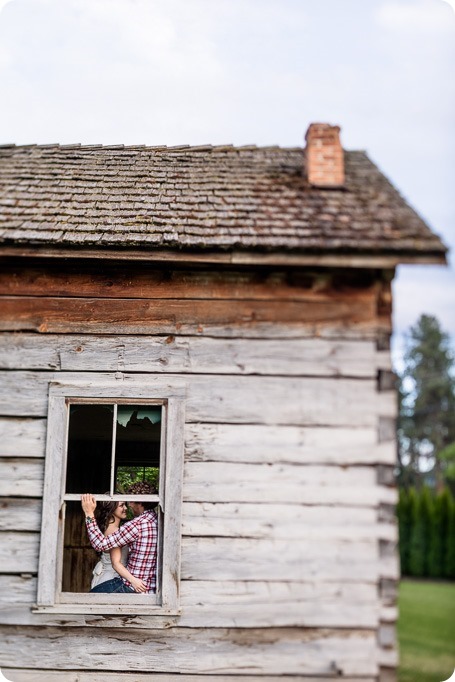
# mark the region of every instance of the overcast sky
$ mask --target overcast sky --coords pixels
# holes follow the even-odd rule
[[[455,0],[220,0],[0,0],[0,143],[85,143],[161,145],[219,143],[295,146],[302,145],[309,122],[328,122],[342,126],[342,142],[346,149],[364,149],[448,246],[455,249]],[[395,284],[395,348],[399,347],[401,335],[423,312],[436,315],[455,340],[455,276],[452,268],[400,266]]]

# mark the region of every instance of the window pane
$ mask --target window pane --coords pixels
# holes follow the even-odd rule
[[[88,492],[101,494],[109,492],[112,449],[113,415],[114,410],[113,405],[95,404],[96,405],[74,404],[70,406],[67,471],[66,482],[66,493],[81,493]]]
[[[148,481],[158,488],[159,469],[160,463],[161,431],[162,407],[146,405],[118,405],[116,437],[115,486],[118,491],[125,492],[130,484],[136,481]]]

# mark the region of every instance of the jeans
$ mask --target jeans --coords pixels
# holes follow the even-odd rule
[[[135,593],[135,590],[131,587],[127,586],[120,577],[117,577],[99,584],[95,587],[90,590],[91,593]]]

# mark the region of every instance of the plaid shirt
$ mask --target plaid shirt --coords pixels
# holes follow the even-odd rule
[[[102,534],[95,520],[86,523],[88,534],[92,547],[98,551],[107,551],[115,547],[129,545],[129,554],[126,568],[134,576],[141,579],[146,583],[148,592],[156,592],[157,531],[157,514],[152,510],[146,510],[141,514],[123,525],[115,532],[108,536]],[[122,578],[126,585],[131,586],[126,579]]]

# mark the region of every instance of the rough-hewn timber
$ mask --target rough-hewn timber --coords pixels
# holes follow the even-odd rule
[[[101,636],[94,637],[86,628],[50,628],[46,631],[35,627],[0,627],[0,656],[4,666],[13,666],[21,659],[23,667],[53,668],[54,660],[58,660],[61,669],[82,669],[142,671],[146,669],[160,672],[247,675],[259,674],[280,675],[346,675],[371,676],[377,673],[376,639],[374,630],[336,629],[300,629],[272,628],[244,629],[176,628],[144,633],[135,629],[112,630],[106,629]],[[50,637],[52,641],[52,658],[44,652]]]
[[[0,666],[12,682],[105,682],[143,682],[145,664],[158,682],[190,682],[239,680],[275,682],[284,674],[297,681],[379,682],[397,662],[393,626],[396,619],[396,524],[388,513],[397,498],[386,471],[394,464],[393,419],[396,410],[387,341],[390,330],[390,273],[326,271],[222,270],[164,270],[153,265],[114,264],[102,272],[80,261],[77,267],[37,262],[33,267],[12,263],[0,273],[0,367],[2,371],[0,391],[0,502],[5,512],[0,523],[0,589],[2,594]],[[92,607],[60,606],[61,613],[31,610],[35,602],[49,381],[86,383],[96,394],[99,384],[129,385],[179,379],[187,386],[182,524],[181,615],[153,616],[119,607],[104,615]]]
[[[132,674],[124,673],[93,672],[50,670],[40,671],[20,669],[2,668],[4,672],[12,682],[150,682],[150,674],[138,672]],[[284,677],[280,676],[259,675],[237,676],[218,674],[211,674],[209,679],[215,682],[238,682],[242,680],[246,682],[282,682]],[[153,679],[157,682],[207,682],[207,675],[159,674],[154,674]],[[292,682],[333,682],[334,677],[331,673],[329,677],[314,676],[292,676]],[[343,682],[376,682],[375,677],[342,677]],[[383,682],[390,682],[388,678]]]

